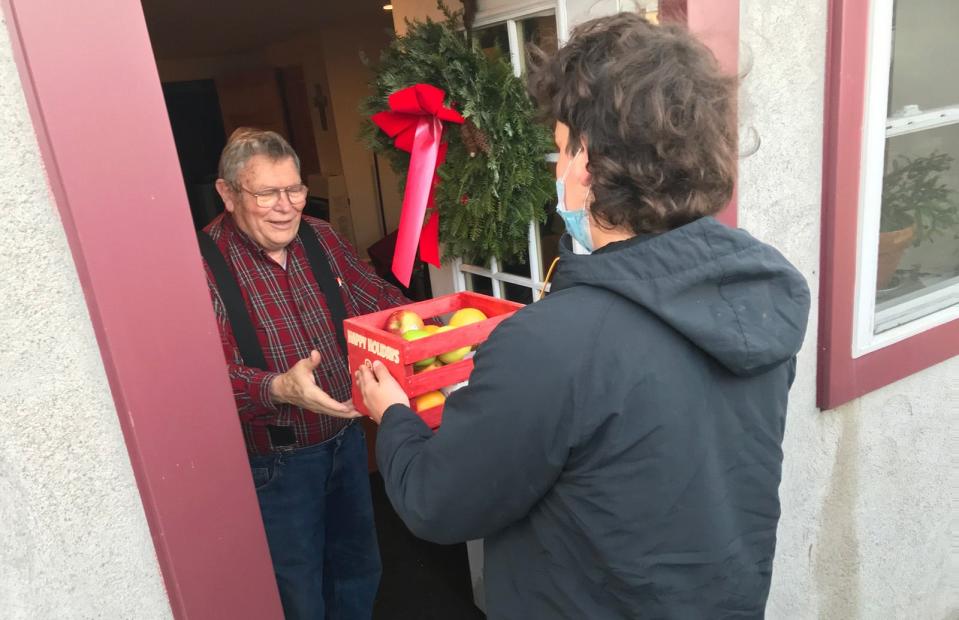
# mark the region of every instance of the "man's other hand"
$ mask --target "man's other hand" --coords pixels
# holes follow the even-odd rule
[[[313,371],[320,365],[321,357],[319,351],[313,350],[308,358],[302,359],[286,372],[279,375],[273,380],[270,386],[271,396],[274,402],[291,404],[313,412],[343,418],[354,418],[362,416],[353,406],[351,400],[344,403],[336,401],[316,385]]]

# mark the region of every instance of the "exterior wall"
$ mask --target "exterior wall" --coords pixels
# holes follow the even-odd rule
[[[959,595],[947,586],[951,547],[950,520],[954,520],[949,491],[957,482],[949,445],[959,404],[959,392],[954,379],[959,373],[959,358],[954,358],[830,412],[816,409],[816,323],[815,306],[791,399],[785,444],[784,478],[781,488],[783,510],[772,589],[767,612],[769,618],[954,618],[959,612]],[[825,51],[828,0],[795,3],[741,0],[741,59],[746,76],[742,84],[740,119],[744,149],[755,145],[753,130],[762,142],[757,152],[740,163],[740,226],[779,248],[806,274],[816,300],[818,291]]]
[[[0,424],[4,429],[0,448],[0,616],[13,619],[54,618],[170,618],[171,612],[100,355],[65,234],[47,183],[4,22],[0,26],[0,177],[7,230],[0,240],[0,356]]]

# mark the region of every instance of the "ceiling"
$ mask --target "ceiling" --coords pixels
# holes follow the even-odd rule
[[[288,39],[301,32],[312,31],[333,25],[348,27],[350,23],[377,21],[386,29],[392,29],[392,14],[383,10],[384,0],[142,0],[155,55],[162,59],[218,55],[245,51]]]

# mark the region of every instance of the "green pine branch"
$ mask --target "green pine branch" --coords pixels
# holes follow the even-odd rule
[[[526,260],[529,221],[544,222],[555,183],[544,158],[552,149],[548,129],[534,119],[535,111],[521,80],[513,75],[511,66],[501,58],[489,59],[464,33],[460,14],[439,3],[447,19],[443,22],[409,22],[407,35],[395,38],[374,67],[373,93],[360,108],[366,118],[388,109],[387,100],[392,93],[418,83],[429,83],[447,92],[447,102],[484,133],[489,145],[489,153],[468,151],[456,124],[446,124],[444,135],[448,143],[447,159],[438,172],[440,180],[435,196],[440,213],[440,237],[445,246],[445,258],[458,257],[482,263],[493,257],[503,261]],[[409,154],[394,148],[390,139],[368,120],[361,131],[361,140],[373,151],[386,156],[400,179],[402,193],[409,164]]]

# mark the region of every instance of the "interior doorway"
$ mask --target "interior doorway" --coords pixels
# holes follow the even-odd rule
[[[162,88],[194,223],[195,227],[201,228],[213,219],[224,208],[214,189],[219,155],[225,145],[226,137],[217,91],[213,79],[197,79],[163,83]]]
[[[395,181],[358,140],[359,104],[366,95],[366,71],[359,54],[374,59],[388,42],[393,19],[380,0],[306,5],[290,0],[267,3],[250,0],[195,2],[188,0],[143,0],[144,11],[195,228],[202,228],[224,209],[214,188],[219,155],[230,133],[238,127],[251,126],[277,131],[291,143],[301,159],[301,176],[310,189],[306,213],[326,220],[357,249],[361,257],[373,260],[399,221],[399,202]],[[378,473],[371,473],[371,483],[384,571],[375,611],[375,618],[467,618],[483,616],[474,606],[465,545],[438,546],[413,538],[391,508]],[[428,283],[426,289],[404,291],[412,298],[429,296]]]

